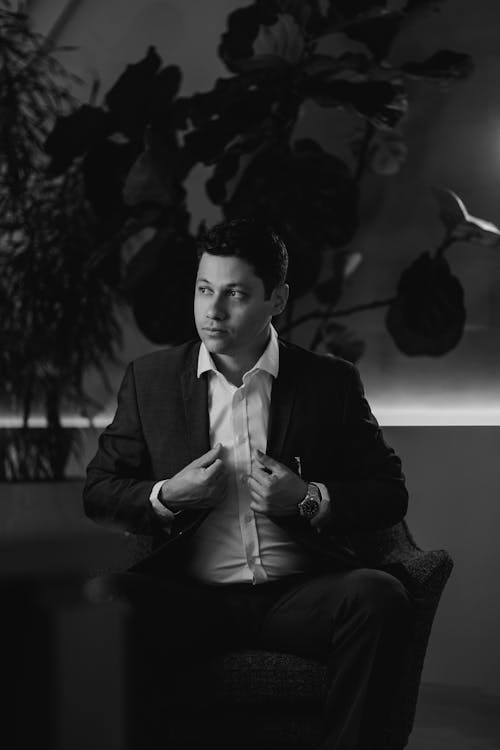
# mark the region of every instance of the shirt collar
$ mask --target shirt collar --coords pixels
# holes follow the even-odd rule
[[[279,371],[279,352],[278,335],[276,330],[271,323],[270,330],[270,337],[267,345],[262,355],[251,369],[245,375],[256,370],[262,370],[267,372],[276,378]],[[204,372],[209,371],[219,372],[216,367],[212,357],[205,346],[204,342],[201,342],[198,358],[197,378],[199,378]]]

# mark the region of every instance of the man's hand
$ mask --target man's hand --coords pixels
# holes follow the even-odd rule
[[[247,477],[247,483],[253,499],[250,506],[254,511],[272,516],[287,516],[297,514],[297,504],[306,496],[308,485],[300,477],[284,465],[261,452],[257,450],[256,458],[261,465],[252,471]]]
[[[222,446],[219,442],[215,447],[193,461],[172,477],[165,481],[160,490],[159,499],[169,510],[176,511],[190,509],[200,509],[213,507],[224,499],[227,491],[227,470],[220,457]]]

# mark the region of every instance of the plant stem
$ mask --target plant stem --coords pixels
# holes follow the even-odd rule
[[[368,152],[369,146],[375,132],[375,128],[373,124],[368,121],[365,130],[360,146],[356,168],[353,177],[354,183],[359,186],[361,180],[366,166]],[[334,316],[332,312],[335,302],[331,302],[323,313],[313,314],[308,319],[320,317],[321,321],[317,328],[310,345],[310,350],[315,351],[322,340],[326,323],[330,318]],[[345,312],[340,311],[336,315],[349,314],[351,312]],[[354,307],[353,312],[358,311]],[[360,309],[368,309],[363,307]]]
[[[358,312],[370,309],[374,309],[390,305],[397,297],[393,297],[383,300],[376,300],[372,302],[338,310],[332,313],[330,317],[337,317],[346,316]]]
[[[449,235],[446,235],[442,242],[436,250],[434,255],[435,259],[443,257],[444,253],[456,240]]]
[[[366,159],[368,152],[369,146],[375,131],[375,127],[371,122],[367,122],[366,130],[362,139],[356,169],[354,175],[354,182],[359,185],[366,166]]]
[[[393,302],[395,297],[382,300],[376,300],[372,302],[354,306],[349,308],[345,308],[329,312],[330,308],[323,312],[314,312],[308,313],[286,324],[280,333],[286,333],[292,329],[310,320],[317,319],[324,321],[332,318],[346,316],[358,312],[381,307],[387,306]]]
[[[311,351],[316,351],[317,348],[323,337],[323,336],[327,321],[330,318],[335,302],[329,304],[324,312],[319,314],[321,318],[321,321],[317,328],[309,347]]]

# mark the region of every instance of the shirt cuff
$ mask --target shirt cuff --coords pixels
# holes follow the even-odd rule
[[[321,500],[319,511],[310,521],[312,527],[315,528],[318,533],[320,533],[329,521],[331,514],[331,499],[327,487],[322,483],[312,480],[310,481],[320,489],[322,499]]]
[[[175,513],[163,505],[159,498],[161,488],[166,480],[159,480],[153,487],[150,495],[149,500],[155,512],[159,518],[164,528],[169,531],[177,513]]]

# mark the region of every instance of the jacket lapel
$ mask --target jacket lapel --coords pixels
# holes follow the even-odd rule
[[[181,383],[186,423],[186,431],[191,459],[197,458],[205,453],[210,449],[208,403],[208,385],[205,377],[197,378],[197,367],[200,342],[198,346],[193,347],[185,368],[181,375]]]
[[[271,396],[266,454],[279,461],[283,453],[297,392],[297,371],[293,364],[293,357],[291,351],[285,342],[279,340],[279,369],[278,376],[273,380]]]
[[[271,394],[266,453],[277,460],[282,455],[297,394],[297,373],[292,361],[293,355],[286,343],[279,339],[279,370],[277,378],[273,379]],[[197,378],[197,365],[200,345],[197,345],[191,352],[181,377],[181,383],[186,423],[186,430],[191,458],[191,461],[210,450],[208,403],[208,384],[205,377]]]

